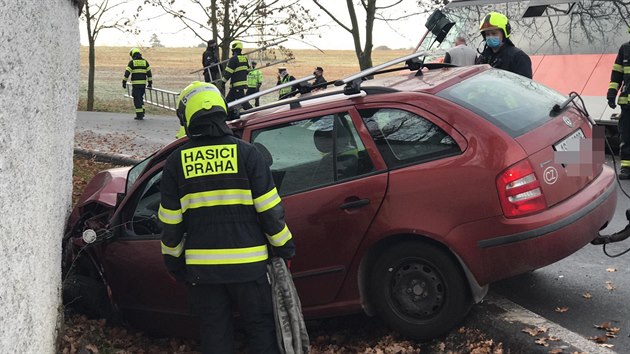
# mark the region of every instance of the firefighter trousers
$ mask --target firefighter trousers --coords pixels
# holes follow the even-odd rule
[[[248,339],[249,354],[280,354],[277,339],[273,311],[271,288],[267,274],[255,281],[240,283],[218,284],[198,284],[189,286],[189,298],[192,312],[200,318],[200,331],[203,354],[230,354],[235,352],[233,337],[234,327],[233,310],[238,310],[240,316],[238,321],[242,324]]]
[[[246,95],[248,96],[259,92],[259,89],[256,87],[249,87],[247,90]],[[259,101],[260,97],[256,97],[254,101],[255,103],[254,107],[259,107],[260,103]]]
[[[145,91],[145,85],[144,85],[137,84],[132,86],[132,95],[135,109],[136,117],[137,118],[143,118],[145,113],[144,107],[143,106],[143,102]]]
[[[618,123],[619,127],[621,141],[620,146],[620,158],[622,167],[630,167],[630,105],[626,104],[627,105],[621,105],[621,115]]]
[[[226,97],[226,102],[228,103],[239,99],[245,97],[246,87],[231,87]],[[251,104],[248,103],[250,102],[244,102],[242,105],[243,109],[247,110],[252,108]]]

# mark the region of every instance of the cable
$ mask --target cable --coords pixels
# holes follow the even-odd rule
[[[606,248],[607,244],[604,244],[603,247],[603,251],[605,254],[606,255],[611,258],[615,258],[623,255],[629,252],[630,252],[630,248],[626,249],[626,250],[619,253],[615,255],[612,255],[607,252]]]

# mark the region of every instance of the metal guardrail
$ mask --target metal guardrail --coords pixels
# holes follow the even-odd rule
[[[166,109],[173,111],[176,111],[179,93],[162,89],[154,88],[148,88],[147,86],[144,97],[144,102],[148,104]],[[133,98],[131,94],[132,90],[132,84],[127,84],[127,94],[124,96],[128,98]]]

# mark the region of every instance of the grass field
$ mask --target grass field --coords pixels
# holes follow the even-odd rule
[[[124,97],[126,90],[122,89],[121,83],[126,66],[129,60],[129,47],[106,47],[96,46],[95,92],[95,110],[100,111],[125,112],[133,113],[133,106],[131,100]],[[198,74],[189,73],[201,68],[201,58],[204,48],[145,48],[142,56],[149,61],[153,72],[154,87],[178,92],[192,81],[204,79]],[[358,61],[353,50],[329,50],[322,52],[315,50],[292,50],[295,59],[286,65],[288,72],[297,78],[310,75],[315,67],[320,66],[324,68],[324,76],[328,81],[344,77],[359,71]],[[87,91],[88,47],[81,47],[81,79],[79,103],[78,110],[85,110]],[[410,51],[394,50],[373,51],[373,61],[374,65],[408,54]],[[264,76],[263,90],[275,85],[276,81],[277,66],[261,70]],[[147,112],[155,114],[173,114],[165,110],[147,106]],[[276,99],[275,94],[261,99],[263,104]],[[245,48],[245,52],[252,50]]]

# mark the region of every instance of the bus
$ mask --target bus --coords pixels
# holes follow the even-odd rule
[[[507,16],[511,25],[510,38],[515,45],[530,55],[532,62],[533,79],[567,95],[572,92],[577,92],[584,100],[589,113],[599,125],[605,126],[607,137],[612,137],[618,144],[618,134],[617,125],[620,108],[612,109],[608,107],[606,98],[612,67],[621,44],[630,40],[630,4],[626,1],[618,0],[596,1],[541,0],[519,1],[499,1],[453,0],[443,8],[433,13],[427,22],[427,31],[416,48],[426,50],[449,49],[458,35],[466,38],[469,46],[476,48],[479,53],[483,50],[484,43],[479,31],[479,26],[483,18],[491,11],[501,12]]]

